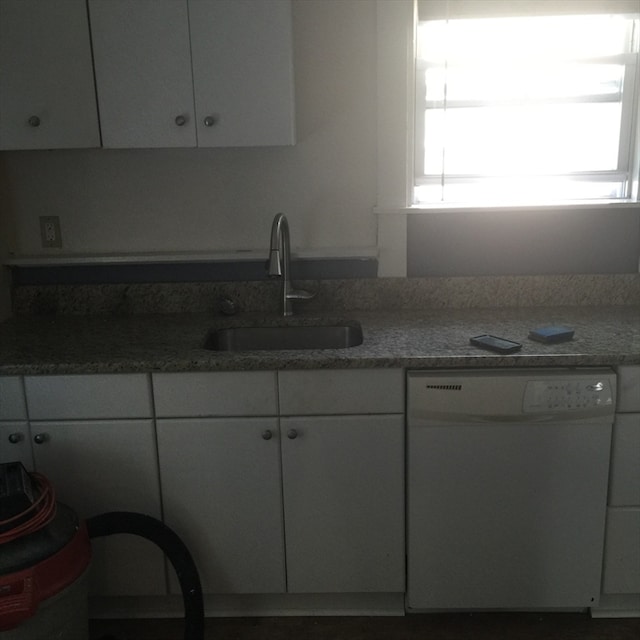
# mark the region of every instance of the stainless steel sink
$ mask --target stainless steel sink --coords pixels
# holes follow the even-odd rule
[[[334,349],[348,348],[360,345],[363,341],[363,337],[361,325],[355,321],[341,324],[267,326],[237,327],[214,329],[209,332],[203,347],[211,350],[224,351],[273,350]]]

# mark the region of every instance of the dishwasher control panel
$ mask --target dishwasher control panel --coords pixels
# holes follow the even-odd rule
[[[581,411],[612,406],[614,401],[614,392],[608,376],[596,377],[562,378],[527,381],[524,394],[523,409],[524,413]]]
[[[594,368],[559,369],[561,368],[480,370],[408,371],[407,376],[407,407],[408,415],[413,424],[437,421],[449,423],[460,422],[479,424],[497,420],[501,422],[544,421],[559,419],[586,419],[614,415],[616,394],[616,374],[610,368]]]

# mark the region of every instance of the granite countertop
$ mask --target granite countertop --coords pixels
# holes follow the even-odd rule
[[[215,352],[202,348],[209,329],[233,325],[251,325],[278,321],[278,317],[255,314],[241,314],[230,318],[207,313],[146,314],[123,316],[83,316],[17,317],[0,324],[0,375],[40,374],[181,371],[268,370],[281,369],[399,367],[406,368],[553,366],[597,366],[640,363],[640,306],[618,306],[591,306],[440,309],[346,312],[339,318],[360,321],[363,327],[364,341],[362,345],[346,349],[233,352]],[[489,333],[523,343],[521,352],[505,356],[477,349],[469,344],[469,337]],[[551,324],[571,326],[576,332],[572,341],[547,346],[528,339],[529,329]],[[296,318],[313,323],[313,316],[302,316]]]

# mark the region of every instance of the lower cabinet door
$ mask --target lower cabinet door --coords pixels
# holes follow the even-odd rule
[[[405,588],[404,515],[404,423],[402,415],[373,415],[369,416],[292,417],[281,419],[283,473],[288,589],[290,593],[353,592],[403,592]]]
[[[640,413],[627,413],[623,414],[616,414],[613,430],[610,480],[609,485],[609,505],[613,507],[636,506],[640,505]]]
[[[139,420],[61,421],[31,422],[31,429],[36,470],[46,476],[53,483],[58,501],[70,506],[83,518],[111,511],[131,511],[146,514],[157,518],[161,517],[159,484],[153,420]],[[158,595],[167,594],[163,553],[151,542],[133,535],[118,534],[92,540],[92,558],[90,594],[98,596],[135,595]]]
[[[204,593],[246,594],[251,593],[282,593],[286,592],[278,418],[251,418],[158,419],[157,423],[158,445],[165,521],[184,541],[197,564]],[[178,594],[179,586],[174,574],[170,580],[170,590]]]
[[[603,592],[607,594],[640,594],[640,507],[626,507],[622,508],[608,508],[603,577]]]
[[[28,423],[20,421],[14,422],[0,422],[0,463],[17,462],[21,462],[28,471],[33,471],[33,461]]]

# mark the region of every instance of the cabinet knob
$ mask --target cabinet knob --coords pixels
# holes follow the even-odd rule
[[[290,429],[287,433],[287,437],[292,440],[297,438],[298,436],[298,432],[294,429]]]
[[[214,116],[210,115],[204,118],[204,123],[206,127],[211,127],[215,125],[218,119]]]
[[[11,444],[15,444],[20,443],[23,439],[23,434],[22,434],[18,432],[17,433],[13,433],[9,434],[8,439]]]
[[[271,439],[273,435],[271,430],[266,430],[262,432],[262,438],[265,440],[269,440]]]
[[[41,444],[45,443],[48,439],[48,434],[44,433],[40,433],[35,435],[33,439],[36,444]]]
[[[185,125],[187,121],[187,119],[185,115],[179,115],[175,117],[175,124],[180,127]]]
[[[41,121],[39,117],[34,115],[34,116],[29,117],[28,122],[28,124],[32,127],[36,127],[40,126]]]

